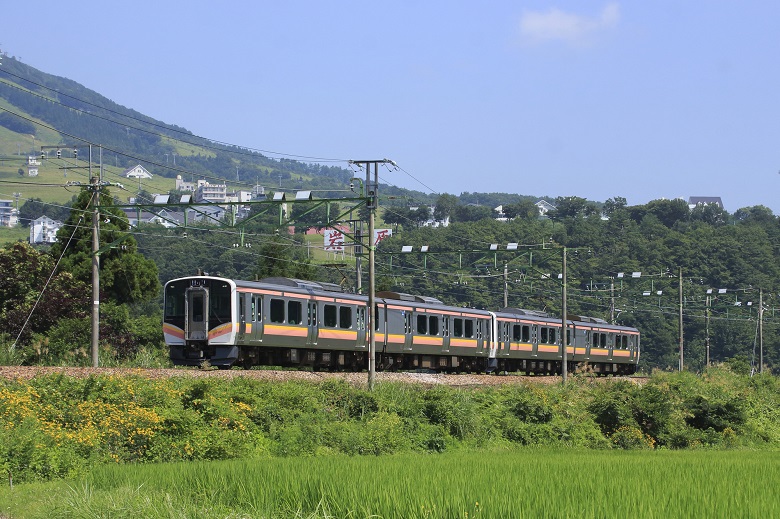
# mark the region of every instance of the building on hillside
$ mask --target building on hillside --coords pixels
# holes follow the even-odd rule
[[[539,216],[545,216],[548,212],[556,209],[556,206],[543,199],[541,199],[535,203],[539,210]]]
[[[31,244],[54,243],[57,241],[57,233],[63,225],[63,223],[44,215],[32,221],[30,225],[30,234],[29,241]]]
[[[187,209],[187,218],[189,222],[201,221],[212,224],[218,224],[222,222],[227,212],[225,208],[217,205],[200,205],[190,208],[192,209]]]
[[[153,175],[140,164],[133,167],[126,169],[121,175],[127,178],[146,179],[151,179]]]
[[[9,227],[15,227],[18,223],[18,211],[14,208],[12,200],[0,200],[0,226]]]
[[[213,203],[225,203],[227,196],[227,188],[226,184],[211,184],[207,181],[203,180],[198,180],[195,198],[197,202],[202,203],[202,202]]]
[[[716,205],[720,209],[724,208],[721,197],[711,197],[695,196],[691,196],[688,200],[688,207],[692,210],[698,206],[711,205]]]
[[[39,173],[39,167],[41,163],[40,159],[35,156],[31,155],[28,158],[27,166],[28,170],[28,177],[37,177]]]
[[[129,225],[135,227],[141,224],[157,224],[167,228],[171,228],[184,225],[184,214],[180,212],[170,211],[163,209],[156,211],[141,211],[125,208],[123,210],[128,219]]]
[[[196,189],[196,184],[193,182],[187,182],[183,180],[181,175],[177,175],[176,178],[175,189],[179,191],[187,191],[194,192]]]
[[[15,226],[18,222],[18,214],[16,210],[13,205],[13,200],[0,200],[0,226],[9,227]]]

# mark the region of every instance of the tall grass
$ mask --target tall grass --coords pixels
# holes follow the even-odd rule
[[[88,478],[73,484],[68,492],[48,499],[47,508],[34,516],[51,518],[124,517],[247,517],[270,518],[293,517],[405,518],[528,517],[629,517],[633,518],[688,517],[780,517],[780,502],[776,498],[776,485],[780,478],[780,453],[743,451],[633,451],[629,452],[529,449],[523,451],[358,457],[297,458],[142,466],[106,466],[92,472]]]

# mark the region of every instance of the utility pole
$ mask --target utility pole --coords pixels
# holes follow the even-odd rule
[[[362,293],[362,260],[363,246],[362,221],[356,224],[355,235],[356,243],[353,249],[356,261],[356,291],[358,294]]]
[[[98,252],[100,247],[99,236],[99,207],[100,185],[100,178],[92,175],[92,146],[90,143],[89,148],[89,172],[90,184],[93,195],[92,199],[93,207],[93,233],[92,256],[92,295],[93,302],[92,313],[91,354],[93,367],[99,367],[99,307],[100,303],[99,290],[99,256]]]
[[[684,367],[683,336],[683,286],[682,269],[683,268],[679,267],[679,371],[683,371]]]
[[[395,163],[388,159],[376,160],[348,161],[353,164],[366,166],[366,185],[367,207],[369,211],[368,231],[369,273],[369,287],[368,300],[367,331],[369,339],[368,350],[368,391],[374,390],[375,380],[375,353],[376,349],[375,316],[375,294],[376,290],[375,269],[375,253],[376,245],[374,238],[375,215],[378,203],[378,170],[379,164]],[[373,180],[371,174],[371,167],[372,163],[374,167]]]
[[[610,277],[610,323],[615,325],[615,307],[614,284],[614,277]]]
[[[706,359],[706,367],[708,368],[710,365],[710,334],[709,332],[710,318],[711,296],[707,294],[706,298],[705,321],[705,337]]]
[[[763,303],[763,290],[761,287],[759,290],[759,311],[758,315],[759,319],[759,353],[760,351],[759,360],[759,373],[763,373],[763,314],[764,310]]]
[[[568,359],[567,350],[568,347],[567,328],[567,251],[566,247],[563,247],[562,256],[562,334],[561,338],[562,350],[562,383],[566,385],[567,379],[567,363]]]
[[[508,263],[504,262],[504,295],[503,304],[504,308],[508,308]]]

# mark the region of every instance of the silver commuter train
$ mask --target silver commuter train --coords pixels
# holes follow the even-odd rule
[[[368,298],[363,295],[344,293],[338,285],[286,278],[269,278],[259,281],[244,281],[204,275],[175,279],[165,283],[163,332],[173,364],[198,366],[205,363],[225,369],[235,365],[247,368],[255,365],[298,366],[316,369],[366,369],[368,356],[367,309]],[[561,320],[539,311],[506,308],[496,312],[449,306],[434,298],[393,292],[377,292],[374,313],[376,336],[376,366],[378,370],[413,369],[478,372],[515,371],[537,374],[560,374],[562,365]],[[567,320],[568,370],[585,364],[596,374],[630,374],[636,371],[640,350],[640,334],[636,328],[612,325],[599,318],[569,315]]]

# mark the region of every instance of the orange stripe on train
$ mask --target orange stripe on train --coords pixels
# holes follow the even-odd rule
[[[305,327],[272,325],[266,324],[264,327],[264,334],[285,336],[296,337],[306,337],[308,334],[308,329]]]

